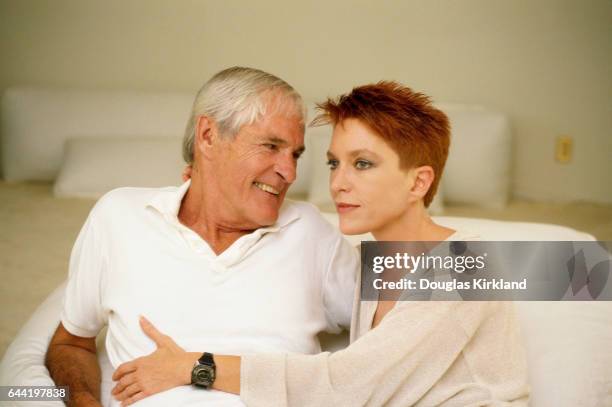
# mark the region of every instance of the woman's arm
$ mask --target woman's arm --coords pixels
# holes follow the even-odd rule
[[[244,356],[241,361],[241,400],[250,407],[274,405],[312,407],[326,405],[387,405],[393,399],[397,405],[414,405],[441,377],[469,341],[469,337],[457,321],[453,303],[422,302],[407,304],[397,303],[398,308],[388,313],[379,325],[344,349],[333,353],[326,352],[315,355],[290,354],[257,354]],[[398,393],[402,393],[398,402]]]
[[[120,365],[114,373],[112,379],[118,382],[112,390],[112,395],[124,405],[129,405],[149,396],[178,386],[191,384],[191,371],[196,362],[203,354],[198,352],[187,352],[177,345],[172,338],[160,332],[145,318],[141,317],[140,322],[142,329],[157,344],[157,349],[151,354]],[[214,359],[216,366],[216,378],[213,384],[214,389],[230,393],[239,394],[240,390],[240,356],[215,355]]]
[[[247,355],[242,357],[214,355],[218,373],[213,389],[240,394],[242,401],[251,406],[286,405],[290,406],[351,405],[363,405],[371,401],[373,405],[382,405],[400,392],[408,405],[415,403],[429,391],[445,373],[490,311],[485,303],[471,302],[424,302],[397,305],[401,308],[388,313],[378,326],[345,349],[332,354],[327,352],[316,355],[288,354],[278,353]],[[120,366],[115,373],[113,380],[121,379],[112,394],[129,404],[149,395],[177,386],[189,384],[191,368],[202,353],[188,353],[177,346],[171,338],[158,332],[150,323],[142,321],[143,330],[158,344],[158,349],[152,354]]]

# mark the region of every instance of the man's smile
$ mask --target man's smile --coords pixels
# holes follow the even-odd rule
[[[258,188],[266,192],[270,193],[274,195],[279,195],[280,193],[281,192],[277,189],[267,184],[266,184],[259,182],[254,182],[253,184]]]

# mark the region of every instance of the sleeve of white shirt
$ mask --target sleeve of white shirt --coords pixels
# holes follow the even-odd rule
[[[61,322],[66,329],[74,335],[82,337],[95,337],[106,323],[106,317],[102,307],[102,283],[107,262],[105,248],[103,244],[102,226],[99,203],[92,210],[80,232],[71,253],[69,265],[69,275],[62,309]]]
[[[326,273],[324,281],[323,294],[323,300],[325,308],[328,325],[328,332],[335,333],[340,332],[343,328],[348,329],[350,326],[355,287],[357,274],[359,271],[359,251],[338,233],[335,245]]]

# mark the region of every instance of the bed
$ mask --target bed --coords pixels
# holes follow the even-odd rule
[[[52,385],[43,362],[45,349],[59,318],[66,265],[71,245],[94,200],[110,189],[121,186],[159,186],[177,184],[182,165],[180,158],[180,141],[193,96],[188,94],[12,88],[2,98],[1,142],[3,181],[0,185],[1,218],[5,231],[0,250],[2,258],[3,300],[2,328],[8,333],[2,339],[8,347],[0,364],[0,385]],[[528,357],[533,406],[579,406],[612,405],[612,352],[606,351],[612,341],[612,303],[600,302],[517,303]],[[439,104],[449,114],[453,127],[453,145],[440,195],[431,211],[439,223],[452,227],[477,231],[487,240],[594,240],[593,236],[568,227],[546,224],[498,221],[474,218],[443,216],[445,202],[471,204],[494,210],[507,205],[511,190],[511,135],[509,119],[503,114],[482,107],[451,104]],[[291,189],[292,199],[305,199],[319,206],[331,223],[337,223],[327,192],[327,169],[322,158],[329,142],[330,128],[308,128],[306,139],[307,153],[299,166],[298,180]],[[329,350],[343,346],[343,337],[323,338]],[[105,374],[104,388],[108,388],[110,366],[102,350],[100,358]],[[6,327],[22,326],[16,337]],[[49,297],[34,311],[35,306],[51,291]]]

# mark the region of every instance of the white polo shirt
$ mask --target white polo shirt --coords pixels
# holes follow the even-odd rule
[[[238,355],[265,352],[287,352],[316,353],[321,350],[316,335],[321,331],[336,332],[350,324],[353,295],[359,264],[358,252],[341,236],[340,232],[323,219],[317,209],[310,204],[286,201],[282,206],[278,220],[273,226],[261,228],[240,238],[218,256],[200,236],[180,223],[177,217],[181,201],[189,187],[188,182],[181,186],[157,189],[143,188],[122,188],[107,193],[93,208],[77,239],[71,255],[68,281],[61,320],[67,330],[76,336],[93,337],[107,324],[106,348],[112,367],[153,352],[156,345],[139,329],[138,316],[143,315],[186,350]],[[242,406],[238,396],[182,386],[143,400],[139,405],[172,406],[191,405]]]

